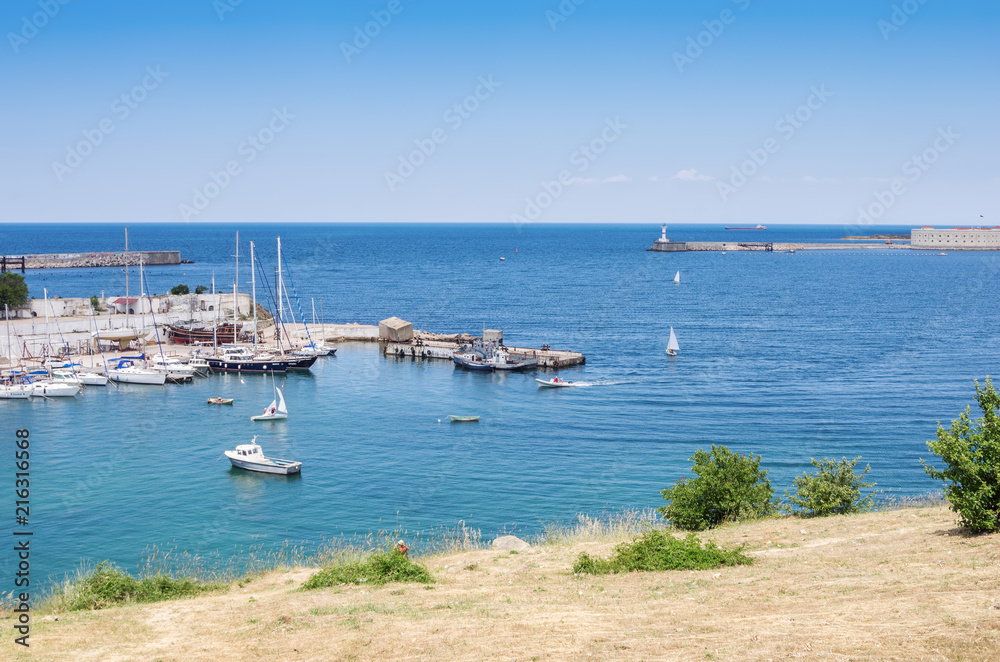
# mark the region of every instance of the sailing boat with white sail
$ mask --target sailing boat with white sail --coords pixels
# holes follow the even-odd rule
[[[680,282],[680,274],[679,270],[678,270],[673,280],[674,285],[675,284],[679,284]]]
[[[669,356],[676,356],[680,348],[675,334],[672,326],[671,325],[669,338],[666,350],[666,354]]]
[[[281,389],[275,386],[275,399],[265,410],[263,414],[251,417],[251,421],[258,421],[281,420],[287,419],[288,413]]]

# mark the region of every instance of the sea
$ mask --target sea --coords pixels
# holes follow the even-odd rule
[[[974,384],[1000,368],[1000,308],[996,304],[1000,257],[997,253],[889,250],[647,253],[660,231],[658,224],[553,225],[469,224],[134,224],[127,228],[131,250],[178,250],[190,264],[146,268],[146,291],[163,293],[180,284],[232,291],[239,231],[240,290],[250,291],[249,249],[255,245],[258,294],[275,270],[277,238],[281,237],[283,270],[298,316],[325,322],[373,324],[395,315],[428,332],[449,333],[502,329],[506,344],[582,351],[587,364],[557,372],[581,388],[541,390],[533,378],[557,373],[471,373],[445,361],[383,358],[376,344],[345,343],[303,375],[213,375],[188,385],[91,387],[75,399],[0,401],[0,484],[8,497],[6,530],[25,530],[15,523],[15,430],[30,430],[30,513],[32,586],[45,586],[105,559],[136,573],[154,556],[169,565],[173,557],[237,564],[250,550],[305,549],[393,530],[423,545],[454,531],[477,530],[486,542],[501,532],[537,537],[550,525],[664,505],[660,491],[691,472],[692,454],[716,444],[760,456],[778,496],[818,458],[859,458],[884,498],[908,498],[941,491],[921,465],[939,422],[947,424],[973,402]],[[7,225],[0,226],[0,254],[122,251],[125,235],[122,225]],[[727,231],[720,225],[671,225],[666,232],[672,240],[839,242],[844,235],[907,232],[909,228],[770,224],[765,231]],[[77,297],[124,295],[126,274],[119,268],[28,271],[30,295]],[[267,454],[302,461],[302,474],[288,479],[233,470],[221,453],[256,436]],[[272,399],[274,386],[282,387],[290,415],[284,423],[251,423]],[[10,551],[0,554],[0,589],[11,590],[18,561]],[[672,326],[682,348],[676,358],[663,351]],[[479,423],[451,424],[451,415],[479,415]],[[215,395],[235,399],[233,407],[205,405]]]

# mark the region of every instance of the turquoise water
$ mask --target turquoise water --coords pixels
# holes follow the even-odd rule
[[[743,452],[759,453],[775,487],[783,491],[814,457],[863,456],[880,488],[904,497],[939,489],[918,464],[939,420],[951,420],[972,400],[972,380],[997,372],[999,312],[995,300],[1000,255],[994,253],[844,252],[656,254],[644,251],[659,234],[659,226],[250,226],[241,228],[242,252],[251,238],[269,261],[278,232],[305,310],[314,297],[328,321],[372,323],[395,314],[428,331],[447,332],[502,328],[510,344],[573,349],[587,355],[587,365],[559,372],[561,377],[591,384],[577,389],[539,390],[531,375],[460,372],[447,362],[383,358],[372,345],[346,344],[307,373],[280,378],[291,416],[285,423],[250,423],[273,397],[270,377],[217,375],[184,386],[92,388],[73,401],[0,402],[4,448],[11,449],[14,428],[31,429],[33,562],[35,576],[61,576],[82,561],[108,558],[134,570],[148,544],[226,556],[247,545],[302,544],[394,526],[426,531],[463,521],[488,536],[507,528],[528,534],[578,513],[662,505],[659,491],[690,470],[690,455],[717,442]],[[150,269],[151,290],[163,292],[179,282],[208,285],[213,269],[219,289],[233,278],[233,226],[134,226],[129,237],[135,249],[179,249],[197,264]],[[57,231],[4,225],[0,235],[8,253],[119,250],[121,227],[64,226]],[[124,273],[110,269],[33,272],[27,278],[33,294],[72,296],[124,292]],[[232,470],[220,453],[256,435],[267,453],[304,462],[301,477],[271,477]],[[825,241],[886,228],[786,227],[742,234],[749,240]],[[679,226],[667,232],[674,239],[732,239],[734,234],[715,227]],[[681,356],[668,360],[663,351],[671,324],[679,337]],[[478,424],[449,424],[447,414],[479,414]],[[205,399],[218,395],[237,399],[233,407],[207,406]],[[13,480],[12,459],[0,480]],[[6,555],[2,582],[13,575]]]

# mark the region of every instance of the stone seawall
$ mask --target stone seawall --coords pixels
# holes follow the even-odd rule
[[[20,269],[22,256],[25,269],[116,267],[126,266],[126,257],[124,253],[95,252],[87,253],[44,254],[5,256],[7,270]],[[140,262],[144,265],[174,265],[182,263],[179,251],[142,251],[138,252],[129,252],[127,264],[131,266],[138,266]]]

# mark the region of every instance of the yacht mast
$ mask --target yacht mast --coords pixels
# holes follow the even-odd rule
[[[239,233],[237,230],[236,235],[236,251],[235,255],[236,261],[236,286],[238,292],[239,274]],[[235,318],[238,311],[238,300],[236,300],[234,306],[234,325],[236,321]],[[235,340],[235,327],[234,329],[234,342]]]
[[[129,322],[128,318],[129,312],[129,280],[128,257],[128,230],[126,225],[125,230],[125,276],[126,287],[125,308],[125,328],[129,328]]]
[[[256,345],[257,335],[257,320],[255,280],[254,251],[254,242],[251,240],[250,245],[251,275],[252,287],[253,331],[253,340],[252,344]]]
[[[281,278],[281,242],[280,235],[277,239],[277,279],[276,277],[278,312],[278,336],[284,330],[283,323],[282,279]],[[282,355],[284,354],[283,347],[279,339],[279,349]]]

